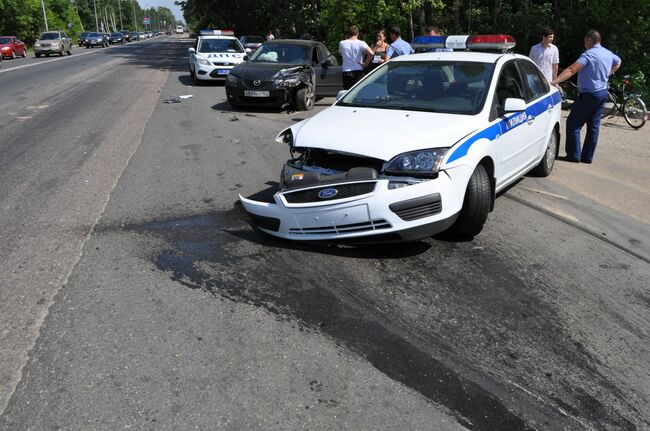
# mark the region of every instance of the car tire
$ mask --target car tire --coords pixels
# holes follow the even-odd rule
[[[531,172],[534,176],[543,177],[547,177],[551,172],[558,154],[558,147],[559,149],[557,132],[554,130],[552,133],[546,148],[546,150],[542,159],[540,162]]]
[[[470,239],[480,233],[486,221],[491,206],[492,192],[490,179],[486,169],[483,165],[479,164],[472,174],[468,183],[463,202],[462,208],[457,219],[445,234],[449,234],[458,239]]]
[[[194,71],[193,71],[190,66],[189,70],[190,76],[193,81],[195,80],[195,75]]]
[[[64,51],[63,49],[58,53],[60,57],[64,56]]]
[[[35,57],[38,58],[40,58],[41,54],[39,53],[35,53]]]
[[[50,56],[50,53],[46,53],[45,56],[48,57]]]
[[[300,89],[296,93],[296,106],[298,110],[303,111],[309,111],[313,109],[315,101],[315,96],[312,85],[309,85]]]

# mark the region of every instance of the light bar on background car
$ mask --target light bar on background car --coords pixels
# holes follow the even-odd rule
[[[415,37],[411,43],[412,48],[419,52],[428,51],[432,51],[436,49],[470,50],[479,51],[506,51],[510,50],[516,46],[516,42],[513,36],[502,34],[497,35],[472,35],[428,36],[421,36]]]
[[[232,30],[221,30],[207,29],[203,29],[198,33],[202,36],[208,36],[212,35],[221,36],[234,36],[234,31]]]

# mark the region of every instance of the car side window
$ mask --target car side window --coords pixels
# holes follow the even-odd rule
[[[521,60],[517,62],[524,78],[524,83],[526,94],[526,101],[528,102],[543,96],[549,92],[550,88],[547,81],[533,64],[527,61]]]
[[[496,91],[497,103],[500,107],[503,107],[507,98],[515,98],[524,99],[524,93],[522,89],[522,85],[518,70],[514,62],[509,62],[502,68],[497,85]]]
[[[312,50],[312,64],[315,65],[319,64],[320,62],[319,57],[319,53],[317,47],[314,47]]]

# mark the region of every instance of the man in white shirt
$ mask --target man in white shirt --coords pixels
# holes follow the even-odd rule
[[[346,90],[350,88],[363,77],[364,70],[372,60],[374,56],[374,52],[370,48],[364,41],[358,39],[359,31],[357,26],[353,25],[347,29],[345,40],[340,41],[339,46],[339,52],[342,57],[343,88]],[[364,62],[364,54],[367,54]]]
[[[559,55],[558,48],[553,44],[554,38],[554,30],[547,28],[542,31],[542,41],[531,48],[529,56],[538,66],[546,78],[550,82],[557,78],[558,73]]]

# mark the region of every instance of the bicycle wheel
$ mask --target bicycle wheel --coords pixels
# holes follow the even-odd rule
[[[623,105],[623,111],[624,117],[627,123],[633,128],[638,129],[642,127],[646,122],[648,118],[648,112],[644,103],[640,98],[634,96],[626,99]]]
[[[571,105],[577,100],[578,94],[577,87],[572,82],[568,81],[564,81],[559,84],[559,89],[561,97],[561,108],[565,110],[570,109]]]
[[[608,92],[608,97],[604,104],[604,107],[602,113],[601,118],[609,117],[614,115],[618,109],[617,100],[615,95],[610,92]]]

